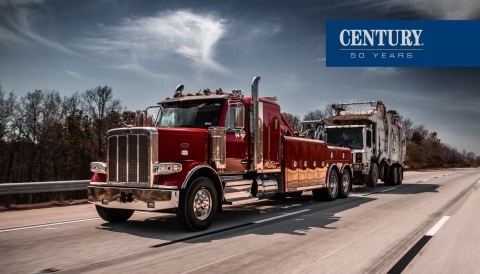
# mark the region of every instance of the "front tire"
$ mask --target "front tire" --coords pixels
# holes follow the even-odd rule
[[[183,191],[180,197],[179,205],[177,215],[179,222],[185,229],[193,231],[199,231],[207,229],[210,226],[214,219],[217,211],[218,205],[217,192],[211,180],[205,177],[199,177],[192,182],[186,191]]]
[[[111,208],[107,208],[97,205],[96,204],[96,208],[97,212],[102,219],[106,221],[111,223],[122,222],[126,221],[133,215],[134,211],[135,210],[119,209]]]
[[[349,173],[348,170],[345,169],[341,175],[340,184],[338,197],[341,198],[345,198],[349,196],[351,183],[351,178]]]
[[[368,187],[376,187],[378,181],[379,175],[379,169],[377,164],[372,162],[370,170],[368,175],[365,175],[365,182]]]

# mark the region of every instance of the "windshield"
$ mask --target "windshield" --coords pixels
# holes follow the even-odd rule
[[[327,144],[334,146],[342,146],[347,147],[353,149],[363,149],[363,141],[362,128],[326,128],[327,138]]]
[[[211,126],[217,126],[219,119],[223,102],[220,100],[211,101],[195,100],[190,101],[179,101],[171,103],[166,103],[162,105],[161,112],[156,122],[156,127],[162,127],[177,128],[181,127],[196,128],[207,128]]]

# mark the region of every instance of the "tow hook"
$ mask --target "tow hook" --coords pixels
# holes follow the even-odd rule
[[[133,202],[133,193],[129,193],[127,194],[123,192],[122,192],[119,199],[119,202],[124,203],[128,203]]]

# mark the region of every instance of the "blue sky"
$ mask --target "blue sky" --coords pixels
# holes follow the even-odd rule
[[[11,91],[21,96],[34,89],[55,90],[66,96],[101,85],[108,85],[127,108],[132,110],[144,108],[170,96],[177,85],[183,83],[187,92],[194,92],[204,88],[240,89],[249,92],[251,78],[256,75],[262,76],[260,89],[261,95],[278,97],[282,110],[302,116],[309,110],[322,109],[328,104],[341,101],[382,100],[389,109],[395,109],[403,115],[439,134],[441,140],[461,150],[473,151],[479,156],[480,112],[480,69],[418,68],[329,68],[325,67],[325,19],[480,19],[480,0],[434,0],[330,1],[126,1],[103,0],[91,1],[31,0],[0,0],[0,84],[5,91]]]

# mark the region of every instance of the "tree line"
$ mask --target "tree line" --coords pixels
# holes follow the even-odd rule
[[[118,99],[114,99],[111,87],[106,86],[100,86],[62,98],[58,91],[50,91],[36,90],[18,98],[13,92],[7,94],[0,88],[0,182],[25,182],[88,179],[92,176],[88,165],[92,161],[105,160],[105,135],[108,129],[121,126],[131,117],[131,113],[126,111]]]

